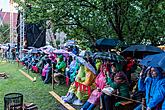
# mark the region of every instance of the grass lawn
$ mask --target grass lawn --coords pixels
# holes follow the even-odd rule
[[[23,68],[20,66],[18,67],[17,63],[11,64],[13,63],[4,63],[0,62],[0,72],[6,72],[9,76],[9,78],[5,79],[0,79],[0,110],[3,110],[4,106],[3,108],[4,102],[3,103],[4,96],[5,94],[14,92],[18,92],[22,94],[23,94],[24,102],[33,103],[37,104],[37,105],[39,108],[39,110],[60,110],[59,104],[49,93],[49,91],[52,91],[52,87],[51,84],[44,84],[41,79],[40,76],[40,75],[33,73],[28,73],[33,77],[37,77],[37,78],[36,82],[33,82],[28,79],[20,73],[19,69]],[[68,89],[65,85],[61,85],[59,86],[55,86],[55,87],[54,91],[60,95],[65,95]],[[23,70],[26,72],[27,74],[27,70]]]

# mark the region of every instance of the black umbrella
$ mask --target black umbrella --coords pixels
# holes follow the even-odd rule
[[[113,48],[117,46],[118,44],[119,46],[120,40],[116,39],[106,38],[100,38],[102,39],[98,39],[96,42],[96,46],[106,47],[109,48]]]
[[[121,52],[122,55],[127,56],[131,56],[135,58],[143,58],[144,56],[154,54],[163,52],[164,51],[159,48],[154,46],[148,45],[133,45],[125,49]]]

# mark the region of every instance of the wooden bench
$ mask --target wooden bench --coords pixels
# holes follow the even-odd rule
[[[72,106],[67,103],[64,102],[59,95],[58,95],[53,91],[48,92],[57,100],[66,108],[69,110],[76,110],[76,109],[72,107]]]

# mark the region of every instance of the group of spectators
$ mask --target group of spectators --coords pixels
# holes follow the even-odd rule
[[[106,59],[94,59],[88,55],[83,57],[87,63],[93,66],[97,72],[95,73],[91,70],[90,66],[84,64],[78,59],[76,55],[75,56],[71,56],[67,54],[37,52],[39,53],[28,53],[20,60],[25,67],[32,70],[32,71],[40,73],[45,84],[50,83],[53,79],[56,84],[59,85],[63,83],[68,83],[70,86],[68,91],[66,95],[61,97],[64,102],[69,103],[76,105],[82,105],[81,110],[93,110],[96,106],[100,105],[103,110],[113,110],[113,108],[118,106],[122,106],[122,103],[127,101],[126,99],[130,98],[131,99],[135,93],[141,93],[145,96],[146,102],[144,106],[146,106],[147,110],[151,110],[156,109],[165,110],[165,103],[164,99],[165,95],[165,77],[162,69],[158,67],[146,67],[141,65],[134,59],[130,57],[127,57],[125,62],[119,62],[113,61]],[[132,105],[134,108],[134,110],[141,110],[142,108],[141,103],[137,103]]]

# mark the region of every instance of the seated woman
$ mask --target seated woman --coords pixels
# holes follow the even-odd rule
[[[99,74],[96,78],[95,83],[97,88],[93,91],[86,103],[85,103],[81,109],[82,110],[93,110],[95,107],[96,106],[98,105],[100,101],[100,97],[102,93],[101,91],[106,85],[106,76],[107,70],[106,72],[107,68],[106,70],[106,65],[102,65],[100,69],[100,73]]]
[[[46,64],[42,70],[42,76],[45,84],[49,83],[51,80],[51,76],[52,70],[51,72],[52,68],[51,65],[51,61],[52,60],[48,59],[46,60]]]
[[[107,85],[108,85],[112,88],[113,88],[115,92],[112,93],[117,93],[118,96],[120,96],[128,98],[130,97],[129,92],[129,88],[128,81],[126,75],[122,72],[117,72],[114,77],[113,82],[111,78],[107,78]],[[107,95],[107,93],[103,93],[101,96],[101,99],[103,110],[113,110],[113,106],[115,105],[116,106],[120,104],[120,101],[123,101],[124,99],[116,97],[112,95]]]
[[[145,95],[146,102],[146,106],[147,104],[148,109],[151,109],[155,107],[158,103],[159,102],[160,102],[162,96],[164,97],[160,91],[160,88],[161,90],[163,86],[161,86],[160,82],[163,78],[162,74],[162,70],[160,68],[154,67],[150,67],[146,69],[144,73],[144,71],[141,71],[139,80],[138,81],[138,90],[140,91],[144,91],[146,96]],[[141,108],[142,105],[137,106],[134,110],[142,110],[142,106]],[[147,74],[147,77],[145,77],[146,75],[144,74]],[[159,88],[158,90],[155,88]],[[160,101],[159,99],[160,97]]]
[[[90,71],[86,66],[85,69],[85,78],[84,75],[83,71],[82,74],[78,74],[78,77],[77,75],[76,80],[70,87],[68,93],[67,97],[62,99],[65,100],[63,101],[74,104],[75,105],[81,105],[83,104],[82,101],[86,101],[88,98],[88,94],[84,91],[80,90],[83,88],[80,87],[76,88],[76,83],[78,82],[75,82],[77,81],[81,82],[80,84],[87,86],[91,86],[95,83],[94,82],[96,75]],[[80,65],[80,69],[81,71],[81,67]]]
[[[66,62],[63,60],[63,56],[61,55],[59,56],[58,57],[58,61],[56,65],[56,68],[54,76],[54,80],[59,86],[60,82],[60,81],[58,77],[62,76],[63,75],[64,75],[65,70],[66,66]]]
[[[148,106],[147,110],[151,110],[155,108],[158,110],[165,110],[165,77],[158,81],[158,85],[157,83],[153,96],[153,97],[150,101],[148,105]]]

